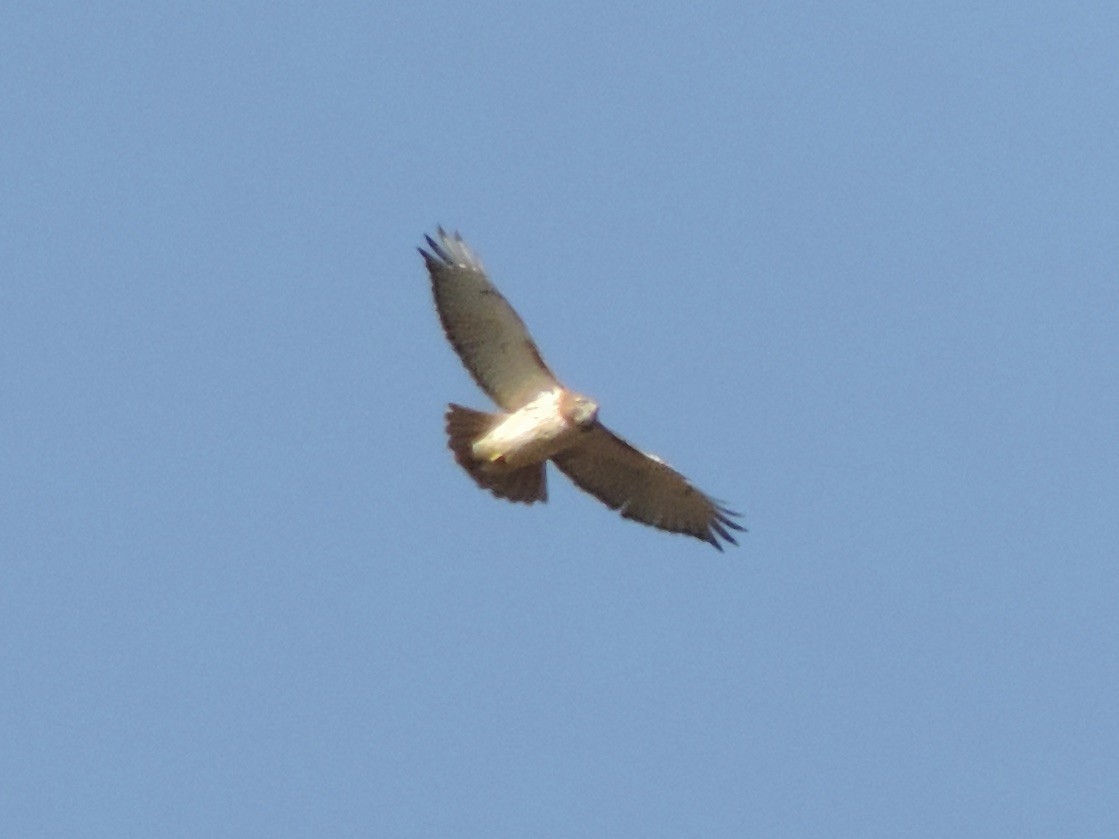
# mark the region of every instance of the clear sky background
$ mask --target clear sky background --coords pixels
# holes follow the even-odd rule
[[[4,836],[858,836],[1116,836],[1119,827],[1119,7],[1115,3],[433,3],[7,4],[0,16],[0,824]],[[447,452],[441,424],[446,401],[487,407],[441,334],[416,246],[438,223],[463,231],[565,382],[601,401],[603,421],[742,513],[750,532],[728,553],[624,521],[553,472],[547,506],[511,506],[477,490]]]

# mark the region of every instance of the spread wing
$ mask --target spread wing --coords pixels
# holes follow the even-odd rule
[[[425,237],[431,252],[420,249],[430,276],[436,305],[446,336],[481,389],[502,408],[512,411],[522,407],[543,391],[559,387],[559,383],[547,366],[518,314],[488,279],[481,262],[456,232],[453,236],[438,228],[437,239]]]
[[[686,478],[659,459],[638,450],[599,423],[581,435],[579,442],[553,457],[553,461],[575,484],[627,518],[668,531],[689,535],[707,542],[721,550],[720,538],[732,544],[738,543],[729,530],[744,531],[742,527],[730,518],[739,514],[726,509],[690,484]]]

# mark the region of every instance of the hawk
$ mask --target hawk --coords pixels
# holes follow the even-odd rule
[[[490,414],[451,403],[446,414],[446,429],[455,459],[477,484],[497,497],[528,504],[546,501],[546,464],[549,460],[579,487],[625,517],[666,531],[693,536],[723,550],[720,539],[737,545],[731,531],[745,530],[730,517],[739,516],[703,493],[661,459],[637,449],[599,423],[597,402],[564,387],[546,364],[520,317],[487,277],[483,265],[457,232],[451,236],[439,227],[436,239],[426,235],[428,250],[419,248],[430,276],[436,306],[445,334],[477,385],[503,410]]]

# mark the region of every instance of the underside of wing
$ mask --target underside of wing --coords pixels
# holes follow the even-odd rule
[[[554,457],[553,461],[575,484],[627,518],[667,531],[693,536],[723,550],[720,539],[733,544],[738,544],[731,531],[744,531],[732,518],[739,515],[725,508],[697,489],[682,475],[654,456],[643,453],[601,425],[597,425],[583,434],[579,443]]]
[[[457,233],[452,236],[439,227],[436,239],[427,236],[428,250],[420,249],[430,275],[436,306],[446,335],[476,383],[500,406],[511,411],[521,407],[542,391],[557,387],[559,383],[546,365],[520,317],[489,280],[480,261]]]

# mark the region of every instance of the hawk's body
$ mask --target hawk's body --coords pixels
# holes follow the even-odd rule
[[[574,417],[577,404],[571,394],[561,388],[545,392],[518,410],[503,417],[481,437],[472,443],[472,453],[477,459],[509,469],[513,469],[547,460],[572,445],[580,433],[580,426]]]
[[[728,529],[743,530],[730,516],[737,515],[715,503],[660,459],[637,450],[598,422],[596,402],[563,387],[548,368],[519,316],[487,278],[481,263],[458,235],[450,236],[439,228],[437,240],[426,238],[431,252],[421,250],[431,278],[436,305],[445,333],[475,381],[505,411],[494,416],[452,404],[447,414],[447,429],[455,459],[478,484],[498,497],[526,503],[546,500],[546,463],[549,459],[580,487],[627,517],[665,530],[694,536],[722,549],[719,539],[736,543]]]

